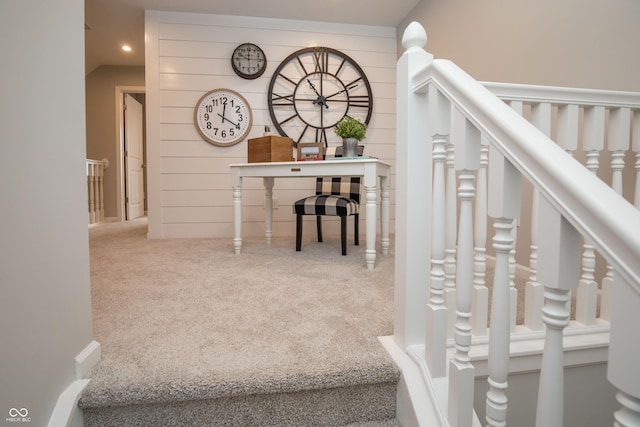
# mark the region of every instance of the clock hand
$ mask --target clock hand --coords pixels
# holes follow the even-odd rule
[[[321,96],[318,92],[314,84],[307,78],[307,81],[312,90],[313,90],[318,97],[319,99]]]
[[[318,92],[314,84],[307,78],[307,82],[308,82],[311,88],[317,96],[318,98],[312,102],[315,106],[317,104],[322,105],[326,107],[324,108],[329,108],[324,97]]]
[[[219,113],[217,114],[222,118],[222,122],[227,121],[237,128],[238,129],[241,127],[237,124],[228,119],[223,115]]]
[[[354,84],[350,86],[349,86],[344,89],[334,93],[330,95],[325,97],[325,100],[331,98],[344,92],[346,92],[358,86],[358,84]]]

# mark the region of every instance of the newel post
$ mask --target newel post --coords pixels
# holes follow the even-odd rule
[[[417,93],[413,90],[415,85],[414,77],[433,60],[433,56],[423,49],[427,41],[426,31],[418,22],[412,22],[404,32],[402,43],[405,50],[397,64],[396,153],[396,227],[394,339],[401,348],[424,342],[425,333],[425,308],[428,302],[430,247],[430,231],[431,214],[430,210],[432,162],[431,144],[425,115],[428,105],[427,88]]]

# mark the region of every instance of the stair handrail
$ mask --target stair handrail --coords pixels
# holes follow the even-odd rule
[[[574,104],[588,106],[600,106],[620,108],[637,108],[640,104],[640,93],[620,91],[615,91],[569,87],[561,87],[555,86],[522,84],[498,82],[480,82],[490,91],[504,101],[507,100],[516,100],[526,102],[547,102],[553,104]]]
[[[491,136],[491,141],[500,151],[562,214],[578,230],[593,241],[598,249],[619,272],[623,273],[628,284],[640,294],[640,264],[637,259],[640,252],[640,233],[628,233],[629,229],[640,229],[640,213],[637,209],[590,172],[531,124],[510,108],[490,91],[449,60],[435,59],[429,66],[416,74],[414,89],[417,93],[430,83],[436,85],[464,114],[485,135]]]
[[[460,113],[469,125],[470,138],[480,146],[480,134],[516,170],[536,187],[542,196],[545,212],[550,213],[561,233],[567,233],[574,249],[580,234],[589,239],[615,270],[614,304],[618,304],[611,322],[611,339],[608,378],[619,389],[618,400],[623,408],[614,415],[619,425],[627,425],[628,420],[637,420],[640,401],[640,377],[633,369],[635,338],[634,328],[625,325],[640,322],[640,233],[629,233],[629,229],[640,230],[640,212],[555,143],[483,86],[450,61],[434,58],[422,48],[426,43],[426,34],[419,24],[411,23],[405,32],[402,43],[406,50],[398,62],[397,154],[396,275],[395,341],[401,348],[425,342],[425,315],[420,312],[426,304],[430,281],[429,274],[419,269],[431,256],[430,242],[432,157],[430,141],[438,139],[443,128],[442,117]],[[465,372],[468,363],[466,325],[456,335],[456,361],[461,362],[456,381],[468,376]],[[541,393],[539,403],[557,405],[543,393],[552,389],[546,384],[544,370],[549,366],[557,374],[562,365],[557,363],[557,349],[553,349],[541,372]],[[449,401],[449,422],[453,425],[470,425],[472,419],[464,417],[464,411],[453,410]],[[561,284],[556,287],[561,298],[550,304],[563,310],[564,301],[570,289]],[[444,97],[452,107],[450,111],[437,108],[438,97]],[[562,414],[559,408],[542,422],[562,420]],[[564,326],[560,324],[559,331],[547,333],[547,337],[561,338]],[[472,158],[469,168],[462,159],[459,170],[474,169]],[[547,316],[545,323],[550,327],[554,320]],[[547,410],[539,406],[538,415]],[[464,309],[459,312],[464,318],[466,314]],[[460,391],[459,384],[452,384]]]

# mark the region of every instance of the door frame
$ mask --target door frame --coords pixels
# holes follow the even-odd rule
[[[124,112],[124,95],[127,93],[145,93],[145,86],[115,86],[116,130],[116,183],[118,194],[116,202],[117,215],[118,221],[126,221],[126,207],[125,202],[126,190],[125,185],[124,150],[125,135],[124,134],[125,129]],[[143,126],[146,127],[146,120],[143,115],[144,122]],[[143,161],[146,163],[146,159]]]

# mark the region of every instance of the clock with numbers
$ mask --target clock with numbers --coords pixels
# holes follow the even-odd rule
[[[237,92],[229,89],[215,89],[202,96],[196,105],[194,113],[194,121],[199,134],[209,143],[219,146],[230,146],[239,143],[248,135],[252,124],[252,112],[248,103],[244,97]]]
[[[268,90],[268,108],[272,122],[281,135],[292,138],[296,147],[299,142],[322,142],[325,146],[338,144],[341,140],[333,131],[336,124],[347,114],[368,124],[372,114],[373,102],[372,90],[366,75],[361,67],[350,57],[344,53],[328,47],[311,47],[297,50],[283,60],[271,78]]]
[[[261,76],[264,72],[266,70],[267,62],[266,56],[260,47],[252,43],[243,43],[235,48],[231,58],[232,68],[237,75],[245,79],[255,79]]]

